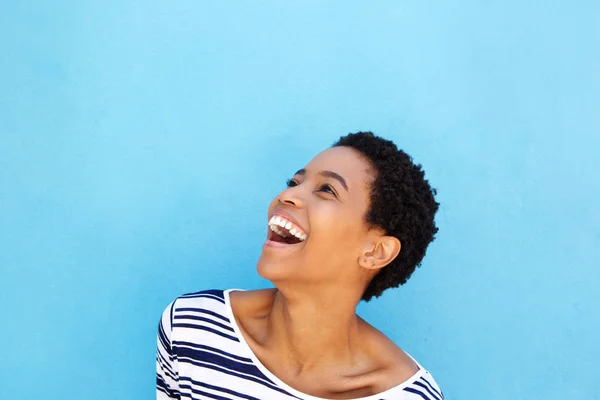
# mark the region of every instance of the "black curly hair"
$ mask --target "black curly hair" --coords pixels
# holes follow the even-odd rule
[[[428,245],[433,241],[438,230],[435,224],[434,218],[439,206],[435,199],[436,192],[425,178],[421,165],[413,163],[412,157],[401,150],[391,141],[379,137],[370,132],[357,132],[341,137],[332,147],[343,146],[353,148],[363,155],[374,169],[375,176],[370,189],[370,206],[365,216],[365,220],[369,225],[383,229],[389,235],[398,238],[401,243],[401,250],[398,256],[372,279],[362,295],[362,300],[368,301],[375,297],[379,297],[386,289],[397,287],[405,283],[425,256]]]

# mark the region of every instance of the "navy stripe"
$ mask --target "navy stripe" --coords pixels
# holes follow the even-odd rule
[[[181,397],[188,397],[192,400],[203,400],[201,399],[193,397],[191,394],[184,393],[181,393]]]
[[[183,381],[187,381],[194,385],[201,386],[210,389],[230,394],[250,400],[260,400],[260,399],[232,390],[225,388],[212,385],[194,380],[186,377],[181,379]]]
[[[183,308],[178,308],[174,310],[177,312],[198,312],[208,314],[223,320],[224,321],[230,323],[231,321],[226,317],[216,312],[209,310],[201,308],[187,307],[181,307]]]
[[[160,351],[157,351],[157,358],[161,357],[160,358],[165,365],[169,370],[170,372],[174,374],[174,372],[171,368],[169,361],[166,360],[163,356]]]
[[[193,293],[185,294],[179,297],[179,299],[184,298],[182,299],[199,298],[206,298],[218,301],[223,304],[225,304],[224,295],[222,290],[208,290],[206,291],[202,291]]]
[[[205,400],[205,397],[196,397],[192,394],[187,394],[189,393],[182,392],[181,395],[182,397],[186,397],[192,400]],[[233,399],[229,399],[227,400],[231,400]]]
[[[197,295],[200,294],[211,294],[221,298],[224,299],[224,291],[222,290],[215,289],[211,289],[209,290],[205,290],[194,292],[184,294],[183,296]]]
[[[158,386],[157,387],[157,391],[160,391],[166,395],[171,399],[175,397],[171,396],[170,395],[165,388]],[[158,395],[157,393],[157,397],[158,399]]]
[[[167,376],[175,381],[177,381],[177,379],[173,373],[168,367],[162,360],[161,358],[157,357],[157,359],[156,359],[160,366],[161,371]]]
[[[437,395],[443,399],[444,399],[444,397],[442,393],[441,393],[433,387],[429,381],[422,376],[421,377],[420,379],[424,381]]]
[[[157,361],[161,367],[161,369],[163,372],[174,380],[177,380],[177,373],[175,373],[171,367],[168,362],[164,361],[164,358],[160,357],[157,357]]]
[[[201,350],[205,350],[215,352],[238,360],[244,362],[252,363],[252,360],[248,358],[235,355],[214,347],[182,341],[173,341],[173,347],[174,349],[180,346],[185,346],[195,348]]]
[[[213,394],[199,390],[195,389],[190,385],[181,385],[179,386],[183,389],[188,389],[190,392],[214,399],[219,400],[234,400],[228,397],[225,397]]]
[[[436,400],[441,400],[441,398],[437,396],[424,384],[418,381],[415,381],[414,384],[423,388]]]
[[[199,367],[207,368],[212,369],[216,371],[235,376],[243,379],[252,381],[263,385],[272,388],[276,388],[270,385],[276,385],[262,374],[262,376],[250,373],[251,374],[243,374],[242,371],[233,370],[226,369],[220,365],[216,365],[211,363],[189,358],[182,358],[179,362],[190,364]]]
[[[158,330],[158,336],[161,343],[164,349],[170,357],[172,354],[171,346],[167,337],[164,331],[162,323],[162,318],[159,323]]]
[[[173,319],[173,311],[176,300],[171,303],[170,312],[170,323],[172,327]]]
[[[431,400],[430,398],[420,391],[412,388],[407,387],[407,388],[402,389],[405,391],[416,394],[423,398],[425,400]]]
[[[205,298],[215,300],[223,304],[225,304],[225,301],[222,299],[213,295],[207,294],[201,294],[197,295],[193,295],[181,296],[180,298],[186,299],[195,298]]]
[[[219,372],[230,375],[257,383],[274,390],[292,397],[299,399],[299,398],[272,384],[266,382],[262,379],[258,379],[257,377],[244,375],[236,372],[221,368],[218,366],[213,365],[186,359],[180,359],[180,362],[185,362],[197,366],[212,369]],[[269,379],[264,377],[264,379]]]
[[[156,379],[157,389],[161,389],[163,391],[170,397],[178,399],[180,398],[180,395],[178,391],[170,389],[169,387],[161,376],[157,374]]]
[[[188,319],[192,320],[205,322],[210,323],[223,329],[227,330],[231,332],[235,332],[232,327],[223,324],[219,322],[211,320],[211,319],[203,317],[191,315],[175,315],[175,319],[177,320],[184,319]]]
[[[188,328],[202,330],[208,331],[214,333],[218,335],[234,341],[239,342],[239,341],[240,340],[233,336],[228,335],[212,328],[200,325],[191,324],[179,323],[175,323],[172,327]]]
[[[267,379],[255,365],[232,360],[223,356],[205,351],[197,350],[183,347],[179,348],[178,355],[180,360],[183,358],[189,359],[200,362],[204,362],[223,367],[239,372],[255,376],[263,379]]]

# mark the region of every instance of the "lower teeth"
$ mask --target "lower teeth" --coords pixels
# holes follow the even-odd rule
[[[280,229],[278,227],[272,226],[271,229],[275,234],[279,236],[280,242],[288,244],[296,244],[301,242],[302,241],[295,236],[296,235],[290,235],[292,234],[287,235]]]

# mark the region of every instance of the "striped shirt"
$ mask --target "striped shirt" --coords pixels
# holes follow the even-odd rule
[[[158,327],[156,367],[157,377],[157,400],[171,399],[265,400],[324,400],[303,393],[290,387],[263,366],[244,339],[233,315],[229,297],[230,290],[209,290],[183,295],[171,303],[164,311]],[[417,363],[419,370],[405,382],[379,394],[360,398],[361,400],[443,400],[443,394],[428,371],[423,368]]]

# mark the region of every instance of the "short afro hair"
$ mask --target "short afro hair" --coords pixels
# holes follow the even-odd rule
[[[368,301],[375,297],[379,297],[386,289],[397,287],[405,283],[424,258],[428,245],[433,241],[438,230],[435,224],[434,218],[439,206],[435,199],[436,192],[425,178],[421,165],[413,163],[412,157],[401,150],[391,141],[379,137],[370,132],[357,132],[340,138],[332,147],[344,146],[357,150],[373,166],[375,175],[370,190],[370,205],[365,217],[367,224],[383,229],[386,235],[394,236],[400,240],[402,246],[399,255],[388,265],[380,270],[367,286],[362,296],[362,300]]]

